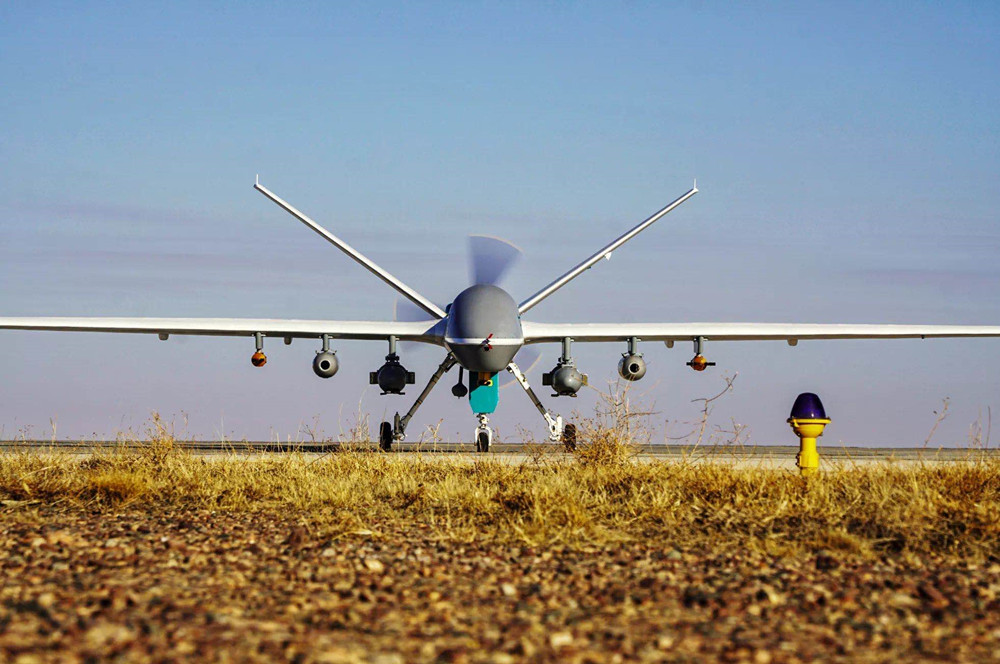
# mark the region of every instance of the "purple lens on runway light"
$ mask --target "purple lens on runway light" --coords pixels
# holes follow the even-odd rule
[[[791,412],[790,417],[796,419],[827,419],[826,413],[819,397],[813,393],[800,393],[794,403]]]

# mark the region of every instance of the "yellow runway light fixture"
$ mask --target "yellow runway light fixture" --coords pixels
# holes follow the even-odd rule
[[[796,459],[801,475],[806,476],[814,474],[818,471],[819,461],[819,454],[817,448],[817,438],[823,434],[825,426],[832,421],[827,417],[820,398],[814,393],[800,393],[793,404],[790,416],[787,421],[800,439],[800,449]]]

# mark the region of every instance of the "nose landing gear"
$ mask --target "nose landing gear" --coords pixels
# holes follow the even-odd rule
[[[477,453],[484,453],[489,451],[492,442],[493,432],[488,423],[489,422],[487,414],[481,413],[477,415],[479,422],[475,432],[475,448]]]

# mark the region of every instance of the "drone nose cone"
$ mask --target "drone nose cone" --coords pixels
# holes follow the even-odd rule
[[[497,340],[518,338],[522,337],[517,305],[511,296],[503,290],[493,285],[479,284],[466,289],[457,296],[451,306],[447,332],[449,337],[459,339],[474,339],[478,343],[490,335]]]
[[[468,288],[456,297],[450,309],[445,341],[447,346],[467,370],[492,373],[505,369],[524,341],[518,314],[517,305],[511,296],[497,286],[486,284],[479,284]]]
[[[796,399],[791,410],[790,418],[798,420],[813,419],[827,419],[824,407],[819,397],[813,393],[800,393]]]

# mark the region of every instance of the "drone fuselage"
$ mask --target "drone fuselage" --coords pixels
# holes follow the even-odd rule
[[[524,340],[517,303],[507,292],[495,285],[477,284],[466,289],[457,296],[448,309],[448,320],[444,344],[454,355],[457,361],[470,372],[495,373],[505,370],[523,344]]]

